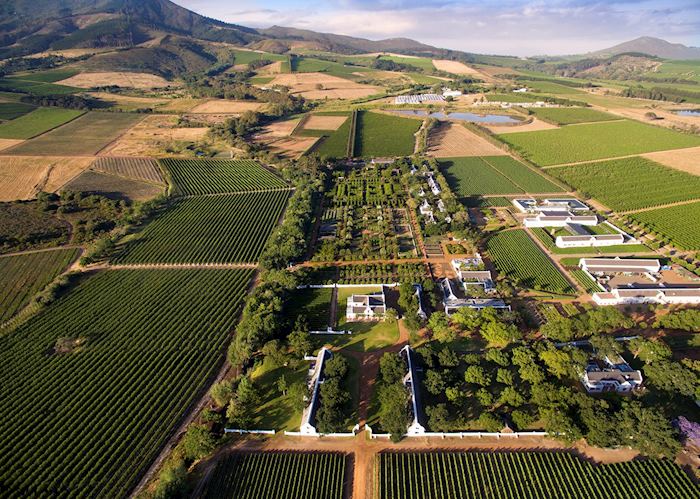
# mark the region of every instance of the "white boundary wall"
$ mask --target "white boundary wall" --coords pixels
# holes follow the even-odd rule
[[[272,435],[276,434],[276,430],[255,430],[235,429],[225,428],[224,431],[227,435],[228,433],[243,434],[259,434]]]
[[[395,287],[400,286],[400,283],[393,283],[385,284],[381,283],[373,284],[329,284],[317,285],[313,284],[309,285],[301,285],[297,286],[297,289],[311,289],[334,288],[349,288],[353,287],[364,288],[375,288],[381,286],[391,287]]]

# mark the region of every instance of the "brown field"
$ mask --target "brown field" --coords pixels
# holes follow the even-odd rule
[[[170,101],[171,99],[132,96],[108,93],[106,92],[91,92],[86,95],[111,103],[115,107],[121,108],[125,110],[133,110],[141,108],[153,108],[164,105]]]
[[[81,88],[88,88],[115,85],[121,87],[125,87],[145,89],[166,87],[174,84],[158,76],[146,73],[116,72],[94,72],[90,73],[81,73],[70,78],[55,83],[65,85]]]
[[[17,156],[13,157],[5,156],[0,161],[0,201],[7,201],[33,199],[39,191],[55,192],[68,182],[80,174],[89,167],[93,160],[90,156],[77,158],[40,156],[36,157],[26,156]]]
[[[106,47],[104,48],[78,48],[59,50],[52,50],[24,56],[28,58],[39,58],[51,56],[59,56],[69,58],[81,57],[85,55],[91,55],[99,53],[113,52],[115,49],[111,47]]]
[[[169,146],[176,142],[195,142],[203,139],[209,128],[184,128],[176,126],[179,117],[171,115],[150,115],[123,135],[106,149],[101,151],[101,155],[118,156],[154,156],[164,154]]]
[[[259,75],[271,75],[278,74],[282,73],[282,61],[277,61],[257,69],[256,72]]]
[[[555,128],[559,128],[558,126],[545,122],[534,117],[532,122],[521,125],[512,126],[502,125],[488,125],[485,127],[494,133],[498,134],[502,134],[533,131],[546,130]]]
[[[256,140],[265,144],[272,152],[291,159],[297,159],[313,146],[319,139],[318,137],[285,137],[279,138],[265,137],[256,138]]]
[[[700,147],[689,148],[667,151],[654,152],[640,155],[642,156],[672,168],[700,176]]]
[[[173,99],[168,99],[166,104],[160,106],[158,110],[164,112],[173,112],[177,113],[182,112],[189,112],[193,108],[201,104],[206,102],[206,99],[182,98],[175,98]]]
[[[163,193],[165,188],[164,186],[158,186],[153,184],[109,174],[89,170],[82,173],[63,186],[62,190],[70,190],[93,194],[99,194],[111,199],[133,201],[143,201],[151,199]]]
[[[99,157],[90,167],[89,169],[114,175],[121,176],[143,181],[161,184],[165,184],[159,168],[155,160],[149,158]]]
[[[452,123],[442,123],[432,131],[429,140],[428,155],[435,157],[485,156],[502,155],[506,155],[507,153],[461,125]]]
[[[200,114],[217,114],[242,113],[246,111],[258,111],[265,106],[265,103],[250,101],[238,101],[219,99],[214,99],[200,104],[190,110],[189,113]]]
[[[321,73],[294,73],[292,74],[281,74],[276,76],[268,85],[280,85],[289,87],[290,93],[300,95],[308,99],[352,99],[364,97],[378,93],[380,89],[374,86],[362,84],[341,78]],[[316,88],[319,84],[322,88]]]
[[[4,150],[24,142],[24,140],[16,139],[0,139],[0,151]]]
[[[314,115],[310,115],[303,125],[303,129],[320,130],[337,130],[348,118],[345,116],[334,116]]]
[[[495,81],[492,76],[472,67],[468,66],[461,62],[448,60],[433,60],[433,64],[439,71],[445,71],[453,74],[462,75],[473,76],[481,79],[488,83]]]
[[[647,107],[639,108],[620,108],[602,109],[604,110],[623,117],[629,118],[659,126],[671,128],[690,129],[693,125],[700,126],[700,118],[689,116],[679,116],[667,110]],[[644,115],[649,112],[652,112],[662,119],[650,120]],[[693,106],[681,106],[680,109],[686,109]]]
[[[255,137],[263,139],[286,137],[290,136],[299,123],[300,118],[295,119],[283,120],[274,122],[264,127],[262,132]]]

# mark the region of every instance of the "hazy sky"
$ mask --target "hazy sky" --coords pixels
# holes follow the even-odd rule
[[[700,46],[700,0],[610,0],[606,1],[566,0],[542,1],[514,0],[464,0],[458,1],[432,0],[173,0],[179,4],[204,15],[225,21],[260,28],[276,25],[294,27],[374,39],[408,37],[436,46],[480,53],[527,55],[582,53],[600,49],[641,36],[653,36],[688,45]]]

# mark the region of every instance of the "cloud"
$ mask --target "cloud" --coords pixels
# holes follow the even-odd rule
[[[456,1],[434,0],[338,0],[319,1],[283,0],[243,0],[237,3],[237,11],[231,11],[215,0],[176,0],[185,7],[189,6],[206,15],[253,27],[267,27],[273,24],[374,39],[407,37],[441,47],[480,53],[522,55],[582,53],[599,49],[640,36],[654,36],[691,45],[700,45],[700,4],[693,0],[553,0]]]

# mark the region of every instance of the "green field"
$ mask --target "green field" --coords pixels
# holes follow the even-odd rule
[[[681,133],[629,120],[622,121],[605,122],[564,127],[557,129],[498,135],[499,139],[506,143],[526,158],[541,166],[578,162],[637,154],[655,151],[700,146],[700,137]]]
[[[700,202],[686,204],[637,213],[629,216],[649,229],[662,235],[678,248],[689,250],[700,250]]]
[[[659,498],[670,499],[699,497],[698,488],[683,470],[671,461],[654,459],[630,461],[612,464],[594,464],[568,452],[475,452],[471,452],[381,453],[378,457],[376,476],[379,499],[517,498],[540,499],[563,498],[580,499],[641,498]]]
[[[425,71],[430,72],[437,71],[432,61],[432,59],[420,57],[403,57],[391,55],[382,55],[378,58],[381,60],[389,60],[401,64],[411,65],[412,66],[417,67]]]
[[[331,323],[330,312],[331,306],[332,288],[309,288],[307,289],[299,289],[295,291],[292,301],[294,308],[293,320],[302,315],[305,316],[309,326],[312,330],[326,330]]]
[[[78,256],[78,249],[60,249],[13,256],[0,257],[0,323],[7,321],[30,302],[31,298],[41,290],[70,265]]]
[[[288,185],[278,176],[268,170],[255,161],[245,160],[240,161],[207,159],[197,160],[168,158],[160,160],[161,165],[169,172],[173,186],[172,194],[182,196],[241,192],[255,190],[287,189]]]
[[[574,165],[547,169],[548,173],[559,178],[580,192],[597,199],[610,208],[617,211],[629,211],[682,201],[700,198],[700,177],[678,170],[667,167],[640,156],[607,161]]]
[[[351,122],[350,113],[337,112],[339,113],[317,113],[321,115],[347,116],[348,118],[338,129],[325,131],[317,130],[302,130],[301,135],[308,135],[310,131],[315,136],[322,136],[323,138],[312,147],[308,153],[314,153],[318,154],[323,158],[343,158],[347,156],[348,143],[350,135]]]
[[[369,76],[377,70],[353,65],[345,65],[341,63],[305,57],[296,57],[293,67],[293,71],[300,73],[319,72],[342,78],[348,79],[354,81],[367,78],[354,73],[360,72]]]
[[[78,70],[70,69],[50,69],[52,70],[39,71],[15,75],[8,77],[11,80],[19,80],[43,83],[53,83],[67,79],[80,73]]]
[[[115,258],[115,263],[137,264],[156,263],[254,263],[261,253],[269,235],[276,226],[291,191],[285,190],[260,192],[184,198],[174,201],[170,207],[125,244],[122,253]]]
[[[281,61],[288,61],[288,56],[264,52],[265,53],[241,50],[230,50],[230,52],[234,57],[234,65],[247,64],[260,60]]]
[[[570,294],[575,291],[561,272],[530,238],[524,230],[518,229],[498,233],[488,241],[487,248],[499,272],[510,278],[515,283],[525,288],[546,291],[561,294]]]
[[[581,123],[605,121],[618,120],[623,118],[589,108],[537,108],[530,110],[539,118],[560,125],[576,124]]]
[[[0,120],[12,120],[24,115],[35,109],[35,106],[19,102],[0,102]]]
[[[83,111],[57,108],[39,108],[31,112],[15,119],[10,122],[0,123],[0,138],[9,139],[29,139],[61,125],[83,114]]]
[[[10,90],[33,94],[38,96],[55,95],[70,94],[82,91],[80,88],[73,87],[35,80],[22,79],[18,77],[0,78],[0,90]]]
[[[351,477],[352,471],[346,469],[348,464],[346,455],[339,453],[329,453],[257,452],[255,453],[235,453],[229,455],[219,462],[203,494],[203,498],[232,499],[296,499],[307,498],[344,499],[345,495],[346,471]]]
[[[510,180],[492,167],[483,157],[462,157],[460,158],[448,158],[439,160],[441,169],[451,188],[458,197],[464,198],[475,195],[494,194],[516,194],[525,192]]]
[[[558,94],[573,94],[580,93],[581,91],[573,87],[562,84],[552,80],[543,81],[539,80],[518,80],[518,84],[528,86],[534,93],[544,93],[557,95]]]
[[[542,193],[546,193],[563,192],[563,189],[544,177],[536,171],[509,156],[490,156],[481,158],[488,163],[488,164],[511,181],[517,186],[526,192],[535,194]]]
[[[250,270],[107,270],[86,278],[72,291],[12,333],[0,337],[0,382],[4,391],[0,407],[0,478],[4,495],[11,497],[88,497],[97,494],[104,497],[126,497],[155,458],[208,381],[217,371],[254,271]]]
[[[143,115],[124,113],[90,112],[58,129],[49,132],[35,139],[22,144],[12,151],[13,154],[22,155],[93,155],[115,140],[128,129],[143,119]],[[37,111],[11,122],[15,123],[19,120],[33,115]]]
[[[405,156],[413,154],[415,146],[415,134],[421,125],[421,121],[412,119],[364,111],[360,111],[357,115],[357,128],[354,153],[354,157],[382,157]]]

